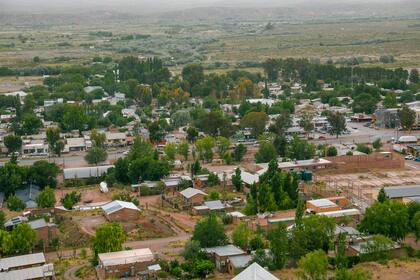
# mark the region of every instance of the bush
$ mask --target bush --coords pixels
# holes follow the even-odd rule
[[[79,194],[74,191],[73,192],[66,194],[64,198],[62,200],[63,205],[66,209],[71,210],[75,204],[79,202],[81,199],[81,194]]]
[[[12,211],[20,211],[25,209],[26,208],[26,204],[19,198],[15,195],[11,195],[7,200],[7,208]]]
[[[362,144],[359,144],[358,143],[357,148],[356,150],[363,153],[367,154],[371,154],[372,153],[372,149],[371,148],[367,146]]]

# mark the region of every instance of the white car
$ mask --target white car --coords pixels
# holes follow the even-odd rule
[[[416,158],[412,155],[408,155],[404,157],[406,158],[404,159],[409,160],[413,160]]]

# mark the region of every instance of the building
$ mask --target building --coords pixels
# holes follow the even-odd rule
[[[395,200],[406,203],[411,201],[415,201],[420,202],[420,185],[408,185],[404,186],[401,186],[385,187],[384,190],[386,194],[390,199]]]
[[[33,280],[37,279],[41,280],[55,279],[55,275],[54,266],[52,263],[48,263],[41,266],[31,267],[26,268],[22,269],[8,271],[4,272],[0,272],[0,279],[5,280]]]
[[[305,160],[301,160],[285,162],[279,162],[278,165],[279,170],[290,171],[310,170],[313,171],[320,169],[324,169],[329,167],[332,166],[332,162],[328,160],[322,158],[318,158],[316,157],[313,159]]]
[[[140,216],[140,209],[133,203],[124,201],[116,200],[102,206],[101,207],[107,219],[111,221],[130,221],[137,220]]]
[[[205,196],[207,196],[208,195],[204,192],[198,189],[193,188],[189,187],[191,188],[184,189],[183,191],[179,192],[180,197],[181,197],[186,205],[190,205],[194,206],[195,205],[199,205],[203,203],[204,201]]]
[[[49,149],[48,144],[47,144],[42,140],[32,140],[22,145],[21,152],[22,155],[41,156],[43,156],[48,155],[49,151]]]
[[[133,277],[138,273],[146,271],[150,265],[154,264],[155,258],[152,252],[149,248],[145,248],[141,249],[137,249],[129,250],[107,253],[103,253],[98,255],[98,262],[97,271],[99,279],[104,279],[126,277],[130,276]]]
[[[241,249],[233,245],[227,245],[223,246],[219,246],[208,248],[203,248],[204,252],[208,254],[210,258],[214,261],[217,269],[221,272],[226,272],[227,270],[228,262],[228,258],[233,256],[246,255],[246,252],[245,252]]]
[[[74,179],[85,179],[95,177],[100,177],[106,174],[109,168],[114,167],[114,165],[105,165],[103,166],[82,167],[78,168],[67,168],[63,170],[64,178],[65,180]]]
[[[45,219],[41,218],[43,219],[39,219],[32,221],[28,222],[28,223],[34,231],[35,229],[37,241],[42,240],[43,242],[44,247],[49,247],[50,244],[54,237],[58,235],[59,231],[55,223],[46,222]]]
[[[279,280],[278,278],[273,275],[265,269],[258,264],[257,263],[253,263],[239,274],[235,277],[231,279],[234,280]]]
[[[396,108],[384,109],[386,108],[381,108],[376,110],[374,114],[375,118],[375,126],[379,127],[380,128],[394,128],[398,126],[399,124],[398,109]]]
[[[251,261],[252,257],[251,255],[238,255],[236,256],[232,256],[228,258],[227,272],[230,274],[236,274],[240,272],[245,268],[246,268],[247,264]]]
[[[126,146],[127,144],[127,136],[125,133],[119,132],[107,132],[105,133],[106,139],[106,145],[110,147],[119,147]]]
[[[191,177],[184,175],[177,175],[175,176],[170,176],[161,180],[163,183],[165,187],[165,194],[170,195],[170,194],[175,195],[179,183],[184,180],[185,181],[192,181]]]
[[[232,208],[232,206],[231,205],[227,203],[223,203],[223,202],[219,200],[216,200],[212,201],[205,201],[203,205],[201,205],[193,207],[193,213],[196,215],[203,215],[212,212],[223,212],[227,210]]]
[[[315,213],[328,212],[341,210],[341,207],[339,206],[335,203],[328,199],[318,199],[314,200],[310,200],[306,202],[306,211],[308,212]]]
[[[86,143],[84,138],[83,137],[80,137],[76,138],[67,138],[66,141],[65,147],[63,152],[68,152],[81,151],[85,151],[86,149]]]

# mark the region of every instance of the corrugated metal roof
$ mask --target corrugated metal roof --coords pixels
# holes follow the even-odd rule
[[[17,270],[13,270],[6,272],[1,272],[0,275],[0,279],[3,280],[21,280],[38,279],[42,279],[45,277],[49,277],[54,276],[54,268],[53,264],[48,264],[41,266],[33,267]]]
[[[149,248],[144,248],[140,249],[137,249],[121,251],[116,252],[104,253],[98,255],[99,260],[102,265],[107,266],[127,264],[141,262],[148,262],[154,260],[154,256],[152,252]]]
[[[251,255],[241,255],[237,256],[233,256],[229,257],[229,259],[231,263],[234,268],[242,268],[246,267],[247,264],[251,261],[252,257]]]
[[[111,214],[125,208],[134,210],[139,211],[141,210],[133,203],[124,201],[116,200],[102,206],[101,207],[106,214]]]
[[[180,192],[181,195],[188,199],[196,195],[200,194],[206,196],[204,195],[208,195],[206,193],[198,189],[192,188],[190,187]]]
[[[262,267],[256,263],[253,263],[247,268],[231,280],[280,280]]]
[[[333,202],[328,199],[315,199],[317,200],[312,200],[306,201],[309,203],[317,207],[321,208],[325,208],[336,207],[337,205],[337,204]]]
[[[203,250],[208,253],[213,253],[219,256],[228,256],[241,255],[246,253],[241,249],[233,245],[229,244],[230,245],[212,247],[210,248],[204,248]]]
[[[420,196],[420,185],[407,185],[405,186],[397,186],[383,188],[385,192],[389,198],[409,197],[413,197]]]
[[[323,212],[317,213],[317,215],[321,215],[331,217],[337,217],[350,216],[361,215],[361,214],[360,210],[356,209],[346,209],[342,210],[327,212]]]
[[[221,210],[225,208],[225,207],[221,201],[220,200],[217,200],[213,201],[205,201],[204,204],[206,206],[211,210]]]
[[[30,254],[12,257],[6,258],[1,258],[0,261],[0,270],[7,270],[9,269],[18,267],[45,263],[45,257],[43,253],[36,253],[34,254]]]
[[[46,227],[47,225],[46,221],[43,219],[36,219],[38,220],[31,221],[28,223],[31,227],[32,229],[36,229]]]
[[[101,176],[106,173],[109,168],[114,167],[114,165],[106,165],[104,166],[87,167],[73,168],[68,168],[63,170],[64,175],[64,179],[75,179],[79,178],[80,179],[93,177],[97,177]]]

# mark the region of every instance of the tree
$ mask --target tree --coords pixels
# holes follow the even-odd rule
[[[104,148],[105,143],[106,141],[106,137],[105,133],[98,132],[96,129],[93,129],[91,132],[91,137],[90,135],[92,142],[93,140],[93,145],[96,147]]]
[[[235,188],[235,190],[239,192],[240,191],[242,190],[242,186],[241,171],[239,167],[238,166],[235,170],[235,174],[233,175],[232,176],[232,183]]]
[[[299,126],[304,130],[307,135],[312,131],[313,131],[314,127],[313,118],[313,114],[305,112],[306,113],[302,114],[301,118],[299,121]]]
[[[64,150],[65,146],[64,142],[60,140],[59,142],[58,140],[53,148],[53,153],[57,155],[59,157],[60,157],[63,150]]]
[[[96,233],[94,237],[92,237],[92,248],[96,258],[99,253],[113,252],[120,251],[123,249],[123,244],[126,240],[126,236],[123,230],[119,224],[115,223],[110,224],[105,224],[100,226],[96,229]]]
[[[416,239],[416,241],[420,240],[420,211],[414,215],[414,216],[411,222],[414,232]]]
[[[212,187],[220,184],[220,180],[217,174],[216,174],[212,172],[210,172],[208,176],[208,186]]]
[[[377,198],[377,201],[381,203],[382,203],[389,200],[389,198],[386,194],[384,188],[381,188],[379,191]]]
[[[55,203],[56,203],[55,194],[54,190],[51,188],[49,187],[47,187],[42,190],[36,198],[36,201],[39,207],[43,208],[47,208],[54,207]]]
[[[49,146],[49,150],[55,153],[55,151],[57,143],[60,139],[60,129],[57,127],[48,127],[46,131],[47,142]],[[58,154],[57,152],[56,154]]]
[[[381,149],[382,145],[381,140],[382,139],[378,138],[377,139],[376,138],[372,144],[372,147],[377,151]]]
[[[363,270],[359,268],[355,268],[350,271],[345,268],[344,268],[337,270],[334,280],[367,280],[371,279],[370,275]]]
[[[228,241],[223,224],[219,220],[215,215],[209,215],[198,222],[195,226],[193,234],[192,239],[198,241],[203,248],[225,245]]]
[[[278,77],[279,68],[278,67],[278,62],[274,59],[268,59],[264,62],[263,62],[262,66],[267,77],[269,81],[276,81]]]
[[[198,160],[197,160],[191,164],[190,168],[192,176],[193,178],[193,176],[198,174],[201,170],[201,166]]]
[[[182,71],[182,77],[184,81],[188,81],[190,86],[189,91],[191,91],[191,87],[192,88],[197,85],[204,81],[204,70],[203,66],[196,64],[192,64],[184,67]]]
[[[398,112],[398,116],[400,121],[401,127],[405,130],[411,131],[412,128],[415,123],[416,117],[416,113],[406,105],[404,104],[400,110]]]
[[[267,114],[263,112],[251,112],[249,113],[248,113],[242,118],[240,123],[242,128],[250,128],[251,130],[252,135],[256,137],[264,131],[268,118]]]
[[[185,260],[192,260],[201,259],[205,257],[205,255],[203,252],[199,242],[195,240],[190,240],[185,244],[184,249],[181,253]]]
[[[388,200],[382,203],[378,202],[374,203],[373,205],[366,209],[365,215],[361,222],[359,226],[360,230],[366,233],[373,234],[381,234],[391,238],[394,240],[402,240],[406,235],[409,231],[409,217],[407,207],[403,204],[392,200]]]
[[[28,253],[32,249],[35,244],[36,240],[36,234],[35,230],[33,230],[29,224],[18,224],[13,230],[11,234],[12,241],[13,243],[13,251],[20,254]]]
[[[171,124],[176,128],[187,125],[191,120],[191,118],[189,112],[181,111],[177,111],[171,115]]]
[[[244,156],[246,154],[247,150],[246,146],[243,144],[239,144],[235,146],[233,153],[233,157],[236,162],[240,162]]]
[[[236,226],[235,227],[232,233],[232,238],[233,244],[245,250],[248,248],[248,244],[251,233],[247,225],[243,222],[242,222]]]
[[[69,210],[71,210],[75,204],[79,202],[81,199],[81,195],[74,191],[70,192],[72,193],[67,193],[62,200],[62,203],[65,208]]]
[[[29,169],[28,176],[29,180],[34,184],[42,188],[48,186],[52,188],[55,188],[57,184],[57,177],[60,171],[59,167],[54,163],[50,163],[45,160],[41,160],[35,162]]]
[[[298,267],[302,270],[300,275],[302,279],[309,280],[322,280],[327,278],[328,263],[328,259],[324,251],[320,250],[316,250],[307,254],[298,261]]]
[[[169,160],[175,160],[176,150],[176,145],[171,143],[169,143],[165,145],[164,150],[165,153]]]
[[[388,109],[392,108],[396,108],[398,106],[398,102],[395,94],[391,93],[387,93],[384,98],[383,103],[384,107]]]
[[[298,136],[294,136],[290,142],[286,149],[286,154],[288,158],[299,160],[311,159],[315,153],[315,146],[308,141],[304,139],[299,138]]]
[[[11,235],[8,231],[2,230],[0,230],[0,255],[3,257],[11,253],[13,249],[13,241]]]
[[[6,197],[14,193],[16,189],[22,186],[22,184],[26,178],[27,168],[19,166],[11,160],[11,161],[6,163],[0,170],[0,191],[4,192]]]
[[[6,221],[6,216],[4,212],[2,211],[0,211],[0,229],[3,229],[4,225],[4,224]]]
[[[363,253],[360,258],[364,261],[386,260],[389,256],[389,251],[393,249],[394,247],[394,243],[392,240],[385,236],[378,234],[379,235],[374,235],[371,240],[370,240],[364,244],[362,244],[361,249]]]
[[[15,195],[10,195],[12,196],[9,196],[6,202],[7,204],[7,208],[12,211],[20,211],[25,209],[26,208],[26,204],[19,198]]]
[[[274,263],[272,254],[268,253],[263,249],[257,249],[251,260],[249,261],[247,265],[250,265],[255,262],[256,263],[263,267],[266,267],[271,270],[277,269]]]
[[[336,251],[335,264],[336,268],[340,269],[345,268],[347,268],[346,246],[346,233],[339,233],[337,237]]]
[[[336,156],[337,156],[338,153],[336,147],[334,146],[329,146],[327,149],[327,156],[331,157]]]
[[[367,146],[362,144],[358,144],[356,148],[357,151],[363,153],[367,154],[371,154],[372,153],[372,149],[371,148]]]
[[[177,155],[178,154],[183,156],[185,161],[188,160],[189,148],[188,143],[184,142],[179,144],[178,144],[176,148]]]
[[[272,125],[269,130],[275,133],[280,136],[283,136],[289,127],[290,128],[292,125],[292,119],[289,110],[283,110],[280,114],[276,119],[274,125]]]
[[[186,137],[189,142],[193,142],[197,139],[198,135],[198,130],[193,127],[188,127],[186,133],[187,131],[187,137]]]
[[[287,260],[288,256],[289,248],[289,242],[288,238],[286,225],[282,223],[279,223],[276,229],[275,229],[269,233],[270,247],[271,251],[273,255],[274,262],[276,266],[277,269],[282,269],[285,264]]]
[[[334,112],[336,113],[330,113],[327,117],[327,119],[330,125],[329,133],[332,135],[336,135],[336,137],[337,139],[339,135],[343,134],[346,130],[346,121],[344,115],[338,112]]]
[[[106,161],[106,160],[108,156],[106,150],[102,148],[98,147],[95,146],[90,149],[85,156],[85,160],[90,164],[94,164],[97,165],[102,162]]]
[[[216,139],[216,147],[217,151],[219,154],[220,158],[223,158],[228,150],[231,144],[228,138],[222,136],[218,136]]]
[[[207,136],[196,141],[196,147],[201,159],[208,162],[211,162],[213,158],[213,154],[214,142],[214,138],[210,136]]]
[[[415,68],[410,71],[409,80],[411,83],[416,84],[420,82],[419,73],[418,69],[415,69]]]
[[[263,163],[268,162],[272,160],[277,158],[277,153],[276,149],[272,143],[271,142],[263,141],[259,143],[259,149],[255,156],[256,162],[259,163]]]
[[[22,141],[21,137],[16,135],[11,134],[6,136],[5,136],[3,140],[5,145],[7,149],[10,154],[15,152],[20,151],[20,150],[22,146]]]

